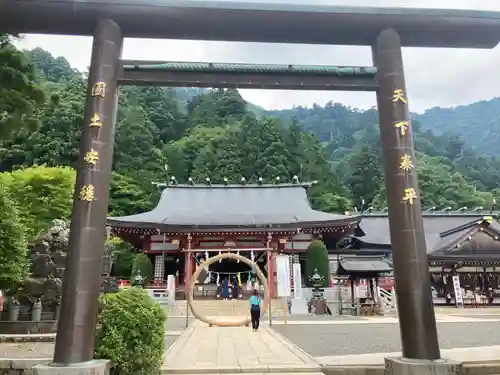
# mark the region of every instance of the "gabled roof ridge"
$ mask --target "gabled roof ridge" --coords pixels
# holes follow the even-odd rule
[[[465,232],[461,235],[451,242],[445,245],[440,248],[436,248],[432,250],[432,253],[440,251],[444,253],[450,252],[454,248],[459,244],[465,241],[466,238],[471,237],[481,232],[491,236],[489,231],[496,233],[500,236],[500,231],[489,223],[487,220],[482,220],[478,222],[468,223],[471,225],[466,226],[465,224],[461,230]],[[479,227],[479,226],[486,223],[486,231]],[[454,233],[458,233],[460,231],[454,231]]]
[[[472,217],[481,218],[486,216],[499,217],[500,215],[500,211],[483,212],[473,211],[440,211],[426,212],[422,212],[422,217],[427,218],[438,217],[436,218],[451,217]],[[377,218],[384,217],[388,217],[388,212],[368,212],[364,211],[360,213],[364,218],[368,218],[372,217]]]
[[[155,184],[159,187],[167,189],[222,189],[234,189],[257,188],[308,188],[312,186],[315,182],[302,182],[298,183],[283,183],[273,184],[269,183],[265,184],[266,183],[258,184],[260,183],[235,184],[219,184],[205,183],[183,184],[161,183]]]
[[[472,221],[450,229],[446,231],[438,233],[441,238],[460,231],[473,227],[476,225],[480,225],[486,223],[489,228],[491,223],[490,220],[491,217],[487,216],[483,216],[481,219],[477,220],[472,220]],[[493,230],[498,231],[496,230],[492,228]]]

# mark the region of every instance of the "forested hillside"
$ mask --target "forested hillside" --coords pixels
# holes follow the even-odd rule
[[[380,161],[380,149],[376,111],[358,111],[339,104],[328,103],[325,107],[297,108],[283,111],[265,112],[244,101],[236,90],[165,89],[152,87],[122,87],[120,93],[114,162],[111,186],[110,215],[132,214],[150,209],[156,202],[159,192],[152,182],[176,178],[178,182],[185,182],[190,177],[202,184],[209,177],[212,183],[221,183],[226,179],[237,184],[243,177],[250,182],[256,182],[261,176],[266,182],[289,181],[296,175],[302,180],[318,181],[310,193],[314,208],[335,212],[351,210],[365,200],[365,208],[371,205],[382,208],[386,205]],[[73,69],[64,58],[56,58],[40,48],[25,53],[26,58],[16,66],[0,55],[0,86],[13,88],[2,95],[33,95],[32,91],[20,93],[16,86],[9,82],[2,70],[22,76],[36,94],[38,89],[44,95],[28,100],[33,107],[32,115],[38,128],[17,122],[0,139],[0,173],[37,165],[74,167],[76,161],[85,97],[86,75]],[[418,154],[423,203],[425,207],[491,207],[500,178],[500,160],[480,156],[465,147],[459,137],[425,132],[415,120],[414,131]]]
[[[447,133],[460,135],[465,140],[467,145],[482,153],[492,155],[500,155],[500,147],[498,146],[500,141],[500,98],[496,98],[492,100],[479,102],[454,108],[440,108],[438,107],[427,110],[424,114],[414,117],[423,124],[421,125],[426,129],[432,129],[437,133],[442,134]]]

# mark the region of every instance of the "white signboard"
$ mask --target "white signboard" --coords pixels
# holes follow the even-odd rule
[[[463,299],[462,292],[459,279],[459,276],[452,276],[453,288],[454,286],[455,301],[457,306],[463,306]]]
[[[289,297],[291,293],[290,276],[290,264],[288,255],[277,255],[276,258],[277,280],[277,288],[278,296],[283,297]]]
[[[167,290],[168,300],[170,301],[174,301],[175,299],[175,289],[176,291],[175,283],[175,279],[174,275],[168,275],[167,278]]]
[[[302,289],[301,268],[301,264],[299,263],[293,263],[292,268],[293,266],[293,272],[294,292],[294,298],[297,299],[302,299],[303,297]]]

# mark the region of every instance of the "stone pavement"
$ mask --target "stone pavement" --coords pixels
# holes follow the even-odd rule
[[[339,325],[380,324],[399,324],[399,318],[387,316],[372,316],[370,317],[339,317],[329,318],[329,317],[305,320],[305,319],[296,320],[293,317],[286,322],[282,319],[273,321],[272,325]],[[478,314],[465,316],[456,314],[436,314],[436,323],[451,323],[496,322],[500,322],[500,316],[496,315],[487,315]]]
[[[207,374],[234,373],[284,373],[295,372],[317,374],[321,374],[321,368],[315,361],[299,348],[265,325],[261,326],[258,332],[253,332],[251,328],[243,327],[210,327],[202,322],[196,321],[191,324],[165,354],[162,373],[175,374],[203,373]]]
[[[498,367],[500,359],[500,346],[487,346],[483,347],[464,348],[444,349],[440,350],[442,358],[458,361],[465,364],[484,363],[495,363]],[[356,355],[331,356],[321,357],[315,357],[314,359],[323,366],[359,366],[382,365],[384,364],[384,358],[389,357],[397,357],[402,355],[401,352],[394,352],[390,353],[376,353]]]

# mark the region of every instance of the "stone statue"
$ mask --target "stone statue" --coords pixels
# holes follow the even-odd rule
[[[53,220],[51,226],[48,231],[39,236],[31,245],[29,251],[29,256],[31,261],[30,268],[30,276],[23,281],[20,285],[17,292],[17,298],[22,306],[30,309],[35,301],[40,301],[43,307],[51,309],[56,307],[60,304],[62,281],[64,273],[67,255],[69,229],[65,221],[61,220]]]

